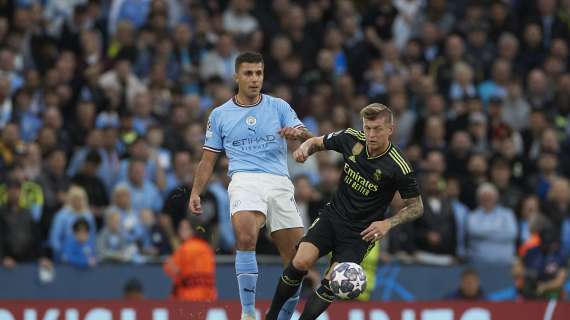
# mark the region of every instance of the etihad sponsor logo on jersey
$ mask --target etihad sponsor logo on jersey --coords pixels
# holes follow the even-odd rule
[[[344,171],[346,174],[344,181],[349,186],[356,191],[364,195],[364,196],[368,196],[371,192],[375,192],[378,190],[379,186],[363,177],[355,170],[350,167],[346,162],[344,166]]]
[[[242,151],[253,150],[258,150],[266,148],[270,143],[276,143],[276,135],[264,135],[266,136],[261,136],[245,138],[232,141],[232,146],[237,147],[241,147]]]

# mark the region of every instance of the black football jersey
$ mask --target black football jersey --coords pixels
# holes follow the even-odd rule
[[[392,200],[396,191],[399,191],[402,198],[412,198],[420,194],[415,174],[412,167],[397,147],[391,144],[384,153],[370,158],[366,145],[366,139],[363,132],[349,128],[324,136],[324,145],[326,149],[336,151],[342,154],[344,159],[344,164],[339,186],[330,203],[331,210],[358,228],[366,228],[371,222],[383,219],[386,211]]]

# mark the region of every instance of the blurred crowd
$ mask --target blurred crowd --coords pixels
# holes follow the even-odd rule
[[[192,232],[188,232],[186,208],[194,169],[201,155],[205,122],[210,111],[234,95],[234,58],[244,50],[263,52],[265,60],[264,92],[287,100],[313,134],[324,134],[349,127],[361,129],[358,111],[370,102],[382,102],[393,110],[397,123],[392,141],[404,151],[417,173],[426,209],[423,218],[392,231],[383,248],[383,259],[440,264],[475,262],[512,264],[516,261],[538,273],[537,277],[552,277],[536,259],[553,256],[562,268],[570,248],[570,0],[539,0],[391,0],[350,1],[344,0],[257,0],[0,0],[0,263],[7,268],[28,261],[59,262],[89,267],[106,262],[146,263],[169,256],[193,234],[207,240],[213,253],[233,253],[234,239],[229,219],[227,159],[222,156],[203,200],[203,215],[190,218]],[[296,199],[306,226],[310,224],[336,187],[343,166],[336,154],[324,153],[299,166],[289,156],[289,167],[296,189]],[[267,237],[260,237],[259,253],[277,253]],[[402,203],[396,198],[390,213],[396,212]],[[541,234],[555,235],[543,242]]]

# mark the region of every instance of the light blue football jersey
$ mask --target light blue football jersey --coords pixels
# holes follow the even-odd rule
[[[215,152],[225,151],[229,161],[228,176],[236,172],[255,172],[268,173],[283,176],[288,176],[287,159],[287,146],[286,139],[280,136],[278,132],[281,128],[290,127],[300,128],[305,126],[298,118],[296,113],[287,102],[282,99],[262,94],[259,101],[255,104],[250,106],[244,106],[238,103],[235,97],[213,110],[209,117],[204,145],[204,149]]]

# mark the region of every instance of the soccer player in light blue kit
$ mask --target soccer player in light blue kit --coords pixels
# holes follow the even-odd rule
[[[245,52],[238,56],[235,63],[235,80],[238,86],[238,93],[230,100],[212,111],[208,122],[202,158],[197,168],[190,199],[190,210],[197,214],[201,213],[200,197],[211,175],[219,153],[225,151],[229,161],[228,175],[232,178],[228,188],[232,224],[236,234],[236,258],[235,265],[242,308],[242,320],[255,320],[255,293],[258,271],[255,250],[259,230],[266,224],[285,265],[289,264],[295,252],[295,247],[303,235],[303,224],[294,199],[294,187],[288,176],[286,139],[295,139],[304,141],[312,136],[303,125],[290,105],[283,100],[261,93],[264,75],[263,58],[259,53]],[[298,294],[285,303],[279,315],[279,320],[290,319],[298,301]]]

